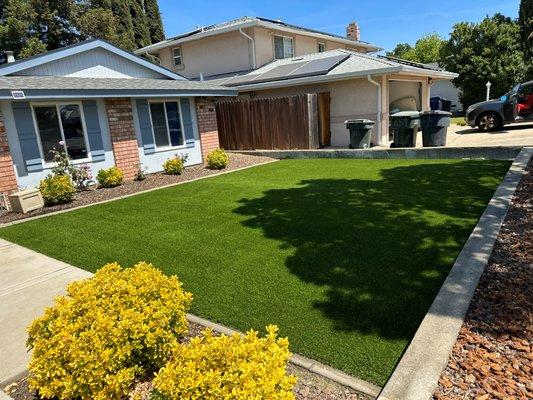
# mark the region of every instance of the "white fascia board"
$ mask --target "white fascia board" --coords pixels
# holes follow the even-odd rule
[[[360,78],[365,77],[368,75],[382,75],[394,73],[402,71],[400,67],[389,67],[372,70],[351,72],[340,74],[324,75],[298,78],[261,83],[236,86],[226,86],[228,87],[236,89],[240,92],[244,91],[273,89],[275,88],[313,84],[326,83],[335,81],[348,80],[354,78]]]
[[[103,48],[109,51],[127,59],[175,80],[186,80],[182,76],[155,64],[143,59],[136,55],[122,49],[102,40],[92,40],[69,47],[50,52],[34,57],[16,62],[11,65],[7,64],[0,68],[0,76],[5,76],[31,68],[40,65],[58,60],[96,48]]]
[[[407,75],[411,75],[428,77],[432,78],[450,80],[455,78],[459,76],[459,74],[447,71],[423,70],[425,69],[411,68],[406,66],[402,66],[402,68],[400,72]]]

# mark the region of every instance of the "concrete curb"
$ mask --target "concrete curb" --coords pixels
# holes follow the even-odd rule
[[[522,148],[521,146],[506,147],[500,146],[493,147],[444,147],[422,148],[406,148],[390,149],[376,148],[364,150],[365,149],[322,149],[300,150],[257,150],[227,151],[230,153],[238,153],[248,155],[252,155],[272,157],[278,159],[322,158],[344,158],[367,159],[499,159],[512,160],[517,156]]]
[[[483,214],[457,258],[450,272],[407,349],[380,394],[377,400],[409,400],[430,399],[437,386],[439,377],[446,366],[479,280],[487,264],[502,223],[510,206],[513,195],[529,161],[533,154],[533,147],[523,148],[516,158],[502,182],[494,194]]]
[[[295,365],[340,384],[349,387],[359,393],[368,396],[372,398],[376,398],[382,388],[369,382],[356,378],[336,369],[297,354],[293,354],[290,359],[290,362]],[[236,333],[242,335],[242,332],[237,331],[220,324],[215,323],[192,314],[187,314],[188,321],[194,323],[210,328],[217,332],[227,335],[231,335]]]
[[[272,163],[280,160],[276,159],[231,170],[223,171],[214,174],[174,183],[129,194],[93,203],[78,206],[66,209],[26,218],[6,223],[0,223],[0,229],[6,227],[26,222],[51,216],[65,213],[89,207],[100,204],[103,204],[131,197],[133,196],[151,192],[158,190],[180,185],[196,181],[215,177],[255,167]]]

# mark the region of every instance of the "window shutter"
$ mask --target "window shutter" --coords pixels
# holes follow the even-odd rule
[[[97,105],[95,100],[86,100],[82,101],[85,124],[87,131],[87,136],[90,149],[91,157],[94,162],[103,161],[105,160],[105,154],[102,135],[99,120]]]
[[[148,102],[146,99],[136,99],[137,112],[140,126],[141,138],[142,143],[145,155],[151,154],[155,153],[155,146],[150,118]]]
[[[33,120],[32,111],[29,102],[14,102],[12,105],[14,119],[18,134],[19,141],[23,159],[25,164],[25,168],[27,172],[34,172],[43,170],[42,159],[39,147],[38,139]]]
[[[191,108],[190,110],[191,104],[189,98],[183,98],[179,101],[181,102],[181,106],[183,125],[185,136],[186,148],[194,147],[195,143],[194,133],[192,119]]]

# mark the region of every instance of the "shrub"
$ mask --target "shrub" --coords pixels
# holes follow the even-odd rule
[[[72,183],[71,178],[67,175],[50,175],[40,182],[39,187],[43,199],[46,206],[50,206],[67,203],[71,202],[76,189]]]
[[[93,179],[90,166],[87,164],[76,165],[72,163],[69,156],[64,150],[60,151],[53,149],[50,152],[53,156],[54,163],[56,164],[52,171],[53,175],[69,175],[76,187],[81,190],[86,189]],[[62,141],[58,144],[65,145]]]
[[[134,179],[136,181],[142,181],[146,179],[147,177],[147,171],[146,167],[142,168],[141,166],[136,173]]]
[[[121,169],[115,166],[106,169],[102,169],[98,172],[97,176],[97,180],[100,186],[106,188],[115,187],[121,185],[124,177],[124,175]]]
[[[229,158],[225,151],[221,149],[217,148],[209,153],[206,158],[208,168],[213,169],[222,169],[226,168],[229,162]]]
[[[28,343],[33,352],[29,367],[29,385],[45,398],[72,399],[119,399],[126,395],[136,380],[149,376],[159,370],[171,356],[173,347],[177,345],[180,337],[188,328],[186,313],[193,296],[182,289],[182,285],[176,277],[168,277],[150,264],[142,262],[129,269],[123,269],[116,263],[106,265],[91,278],[70,284],[66,295],[56,298],[54,305],[46,309],[43,316],[33,321],[28,329],[29,336]]]
[[[184,164],[187,159],[187,155],[183,156],[176,154],[175,157],[171,158],[164,162],[163,167],[165,173],[171,175],[179,175],[183,172],[184,168]]]
[[[155,395],[163,399],[175,400],[200,399],[210,400],[221,399],[275,399],[291,400],[295,398],[292,390],[297,378],[287,374],[286,367],[290,356],[287,338],[277,338],[277,327],[269,325],[267,336],[261,339],[255,331],[249,331],[244,337],[237,334],[230,336],[214,336],[210,330],[204,331],[203,336],[191,339],[190,343],[178,346],[174,350],[171,360],[162,368],[154,379]]]

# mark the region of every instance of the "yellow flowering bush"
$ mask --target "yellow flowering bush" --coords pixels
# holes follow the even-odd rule
[[[180,175],[184,170],[187,157],[186,155],[182,155],[176,154],[175,156],[167,160],[163,164],[163,169],[166,174],[171,175]]]
[[[66,295],[56,298],[54,305],[46,309],[43,316],[33,321],[28,329],[29,336],[28,345],[33,351],[29,367],[29,385],[45,398],[95,400],[119,399],[126,395],[136,380],[149,376],[157,371],[167,362],[180,338],[188,329],[186,314],[192,300],[192,295],[182,289],[182,284],[175,276],[168,277],[150,264],[142,262],[129,269],[123,269],[116,263],[107,264],[91,278],[70,284]]]
[[[206,160],[209,169],[222,169],[226,168],[229,162],[229,158],[227,154],[224,150],[218,148],[213,150],[207,155]]]
[[[97,180],[100,186],[106,188],[115,187],[121,185],[124,178],[123,171],[119,168],[115,166],[106,169],[100,169],[97,175]]]
[[[52,206],[71,202],[76,191],[71,179],[68,175],[50,175],[40,182],[39,187],[44,202],[46,206]]]
[[[265,337],[259,337],[257,331],[249,331],[244,337],[237,334],[230,336],[214,336],[211,330],[204,331],[202,336],[194,338],[187,344],[176,346],[171,359],[159,372],[154,380],[155,397],[171,400],[223,400],[258,400],[262,399],[277,400],[295,400],[292,390],[297,378],[287,374],[286,368],[290,355],[287,338],[277,338],[277,326],[269,326]]]

